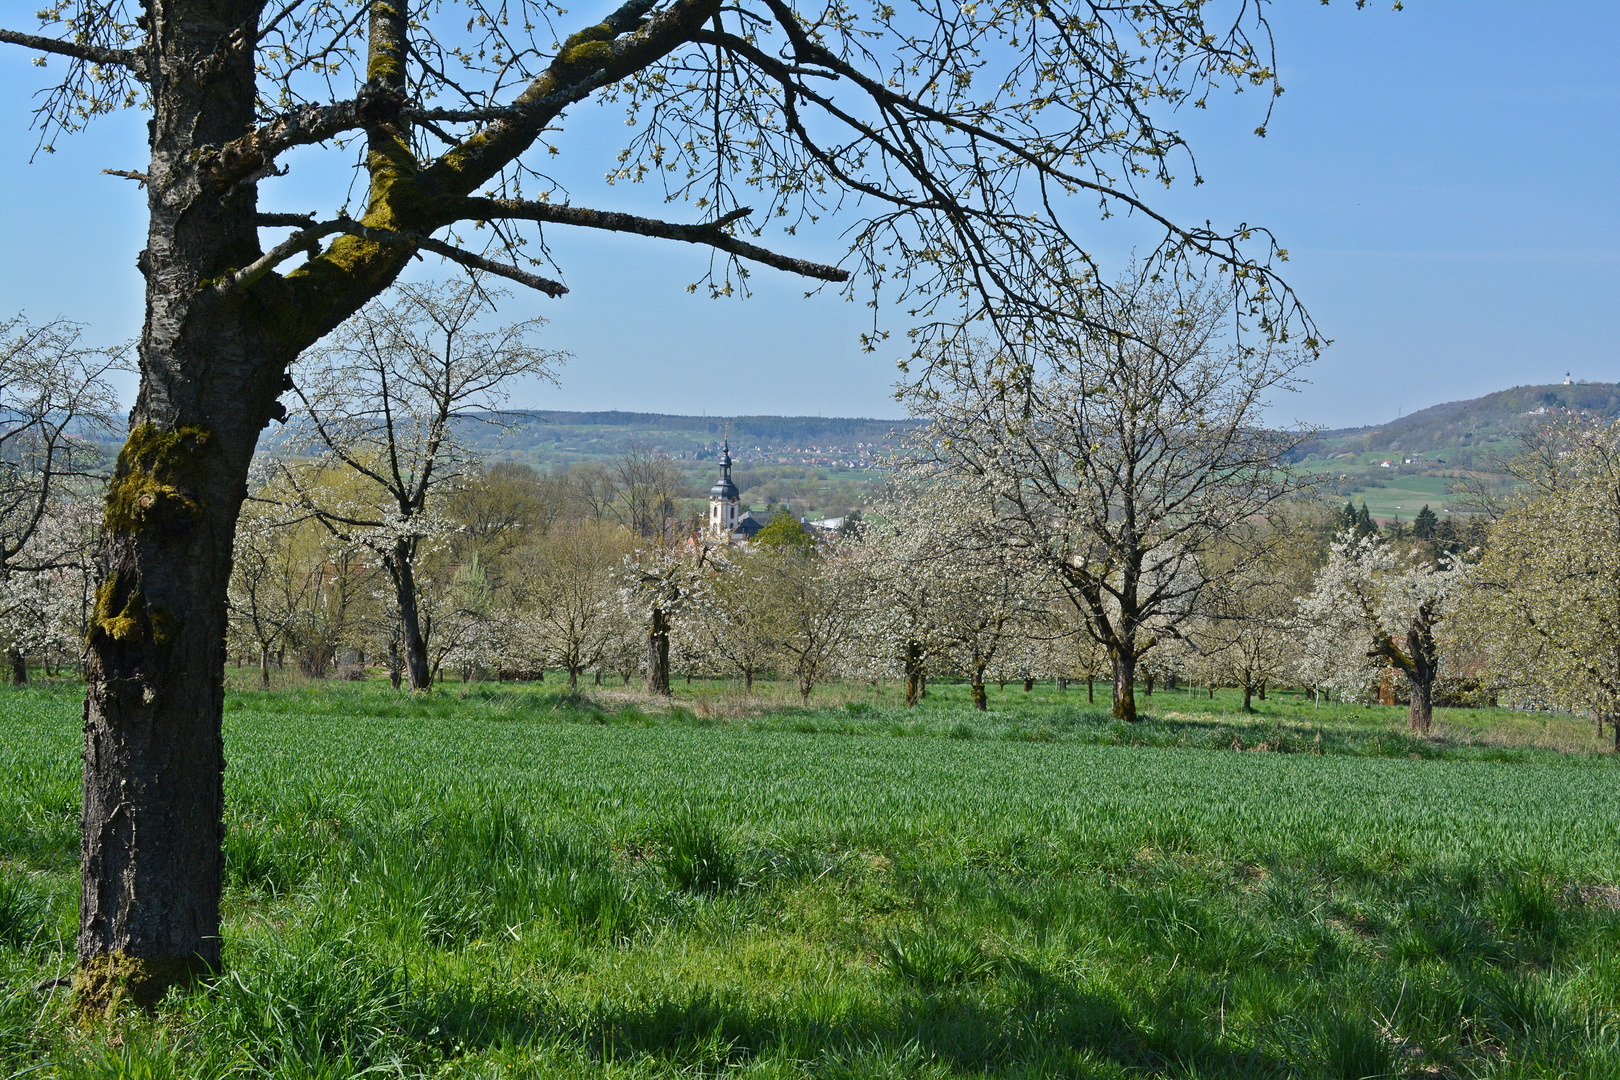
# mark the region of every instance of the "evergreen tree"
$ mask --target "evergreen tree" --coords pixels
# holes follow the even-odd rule
[[[1354,530],[1357,538],[1363,538],[1376,533],[1376,527],[1372,520],[1367,506],[1364,502],[1355,513]]]
[[[1426,503],[1416,516],[1413,523],[1413,534],[1416,538],[1427,541],[1433,541],[1439,522],[1437,516]]]
[[[1435,527],[1433,539],[1436,554],[1455,554],[1458,547],[1459,530],[1451,517],[1439,521]]]

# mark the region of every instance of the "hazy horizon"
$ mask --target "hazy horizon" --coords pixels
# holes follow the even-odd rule
[[[1620,216],[1612,181],[1620,151],[1620,76],[1607,54],[1620,35],[1620,6],[1589,1],[1529,7],[1504,0],[1433,0],[1398,11],[1281,4],[1272,9],[1284,93],[1262,139],[1251,134],[1266,105],[1262,94],[1247,93],[1174,117],[1195,151],[1206,183],[1195,187],[1184,164],[1178,184],[1151,197],[1154,206],[1184,220],[1269,226],[1291,255],[1284,270],[1333,344],[1309,374],[1311,384],[1277,402],[1272,416],[1338,428],[1381,424],[1423,408],[1519,385],[1620,377],[1620,343],[1611,310],[1620,291]],[[557,386],[524,385],[513,398],[515,407],[580,411],[903,417],[892,393],[906,320],[884,312],[893,336],[873,355],[859,351],[859,333],[871,328],[872,311],[769,269],[755,269],[751,300],[713,300],[685,291],[708,267],[701,251],[638,237],[558,232],[547,236],[571,294],[558,301],[514,294],[501,318],[548,316],[547,345],[574,353]],[[37,137],[27,129],[29,96],[52,74],[32,68],[27,50],[0,46],[0,90],[12,104],[0,121],[0,178],[15,210],[0,220],[0,241],[14,257],[0,265],[0,310],[83,320],[100,342],[139,334],[143,283],[134,262],[145,235],[146,192],[100,170],[137,168],[146,158],[143,113],[104,116],[28,164]],[[623,139],[623,122],[584,105],[560,138],[559,171],[585,202],[685,219],[700,214],[639,186],[603,189],[599,178]],[[267,210],[326,211],[347,187],[349,170],[338,154],[305,151],[289,156],[294,172],[262,189]],[[1127,219],[1100,225],[1077,200],[1073,218],[1116,272],[1141,231]],[[768,231],[765,241],[807,258],[838,258],[842,223],[835,220],[791,238]]]

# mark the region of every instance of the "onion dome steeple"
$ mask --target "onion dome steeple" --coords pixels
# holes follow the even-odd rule
[[[722,454],[720,458],[721,472],[721,477],[711,489],[710,497],[727,500],[734,500],[740,498],[740,493],[731,476],[732,459],[729,453],[729,436],[727,436],[723,445]]]
[[[729,431],[727,431],[720,458],[721,476],[711,489],[709,501],[708,536],[714,542],[729,543],[740,518],[740,492],[731,475],[732,460],[729,450]]]

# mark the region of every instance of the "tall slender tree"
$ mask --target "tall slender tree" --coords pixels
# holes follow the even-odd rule
[[[494,308],[495,298],[475,279],[445,286],[402,286],[397,302],[371,304],[341,329],[333,342],[308,355],[295,370],[293,387],[303,438],[325,463],[353,472],[362,496],[336,504],[320,497],[321,489],[299,483],[299,469],[283,464],[283,480],[301,506],[340,538],[372,549],[392,582],[409,687],[418,691],[429,687],[428,627],[420,614],[418,558],[425,539],[443,530],[446,495],[478,474],[478,463],[460,428],[480,424],[500,424],[511,382],[521,376],[548,378],[565,357],[536,346],[531,339],[541,320],[529,320],[491,331],[478,329],[477,319]]]

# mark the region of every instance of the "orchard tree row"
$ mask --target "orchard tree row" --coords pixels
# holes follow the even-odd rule
[[[1233,345],[1223,303],[1208,289],[1142,288],[1113,318],[1130,333],[1080,337],[1047,347],[1036,370],[1009,381],[1007,354],[975,339],[950,352],[908,394],[924,426],[892,464],[863,524],[819,539],[783,513],[751,544],[715,543],[676,510],[681,480],[668,460],[634,446],[615,465],[544,475],[520,464],[483,462],[467,447],[469,424],[501,424],[506,390],[517,375],[548,376],[564,358],[535,347],[536,322],[480,330],[494,299],[477,280],[439,287],[404,287],[363,311],[294,374],[287,433],[260,463],[235,538],[226,653],[243,661],[323,679],[385,666],[395,686],[423,690],[449,670],[470,677],[642,680],[650,691],[668,693],[672,675],[791,681],[804,701],[829,677],[900,681],[915,705],[934,676],[966,679],[977,708],[988,708],[987,685],[1048,679],[1108,686],[1115,716],[1135,721],[1137,688],[1182,684],[1240,687],[1246,708],[1278,684],[1345,699],[1406,698],[1414,731],[1427,731],[1436,699],[1591,711],[1601,726],[1620,712],[1620,431],[1558,418],[1526,430],[1509,468],[1520,484],[1461,523],[1423,510],[1411,525],[1376,526],[1362,508],[1332,509],[1286,462],[1308,431],[1266,427],[1259,410],[1299,373],[1300,353]],[[25,680],[30,656],[50,670],[77,661],[97,616],[95,551],[106,487],[85,434],[112,421],[106,374],[122,353],[81,347],[75,327],[17,321],[8,334],[3,608],[0,625],[10,678]]]

